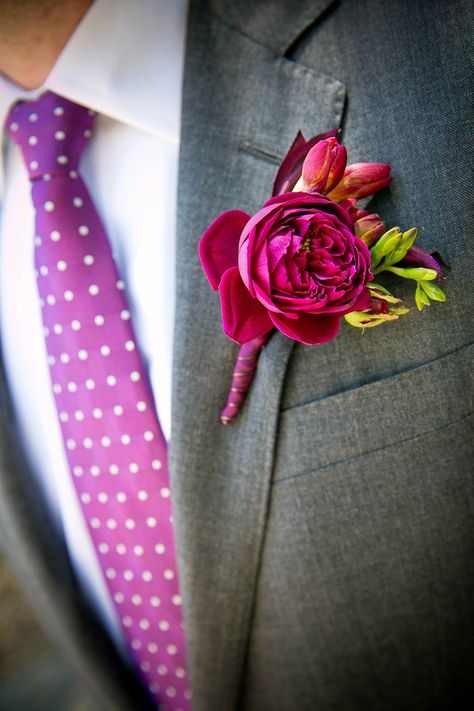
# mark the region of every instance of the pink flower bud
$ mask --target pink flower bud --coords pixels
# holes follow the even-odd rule
[[[302,174],[303,190],[307,192],[318,193],[323,195],[335,188],[343,176],[347,160],[347,153],[345,147],[339,144],[337,138],[332,137],[321,141],[314,146],[309,152],[305,159],[302,169]]]
[[[378,214],[367,214],[367,213],[355,220],[354,226],[356,235],[361,238],[364,243],[368,246],[372,245],[381,237],[385,230],[385,223],[383,222]]]
[[[388,185],[391,181],[390,172],[390,167],[388,164],[368,163],[357,163],[347,167],[341,180],[334,190],[329,193],[328,197],[337,202],[350,197],[358,199],[372,195]]]

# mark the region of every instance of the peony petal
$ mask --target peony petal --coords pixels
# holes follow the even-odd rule
[[[250,217],[247,213],[239,210],[232,210],[223,213],[209,226],[201,238],[198,249],[202,265],[211,286],[216,291],[223,275],[226,270],[237,265],[238,259],[238,246],[241,234]]]
[[[225,272],[220,282],[219,291],[221,300],[223,329],[227,336],[241,345],[268,332],[273,326],[266,309],[255,299],[251,295],[241,279],[238,267],[232,267]]]
[[[290,338],[307,345],[315,345],[330,341],[337,335],[340,323],[340,317],[333,315],[321,315],[316,316],[303,314],[299,314],[298,319],[290,319],[286,315],[271,313],[269,315],[271,320],[278,330]]]

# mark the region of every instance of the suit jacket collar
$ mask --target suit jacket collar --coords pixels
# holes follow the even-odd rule
[[[219,11],[223,3],[211,4],[215,12],[209,13],[204,3],[196,2],[190,6],[184,84],[178,205],[177,282],[172,432],[169,453],[174,512],[194,710],[234,709],[239,700],[268,507],[280,398],[293,342],[276,333],[262,353],[251,394],[237,421],[225,429],[218,418],[227,393],[237,349],[222,333],[218,296],[211,291],[198,260],[197,247],[200,236],[209,223],[225,209],[240,208],[254,213],[269,196],[276,165],[300,128],[309,136],[339,125],[344,99],[344,89],[339,82],[274,54],[274,48],[294,41],[295,35],[306,27],[309,15],[298,2],[294,22],[282,3],[272,3],[273,48],[268,48],[228,24],[243,17],[234,9],[224,23]],[[256,22],[262,22],[263,2],[251,7]]]
[[[232,2],[225,0],[211,0],[210,8],[223,23],[270,49],[279,56],[284,55],[302,33],[320,20],[322,16],[331,6],[337,4],[332,0],[294,0],[290,2],[267,0],[256,0],[250,3],[245,0],[239,0]]]

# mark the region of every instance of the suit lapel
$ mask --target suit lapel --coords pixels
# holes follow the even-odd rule
[[[219,3],[215,2],[211,13],[198,1],[190,6],[184,86],[178,204],[177,301],[173,387],[173,426],[169,452],[178,555],[185,608],[188,654],[195,711],[214,708],[223,711],[235,708],[241,684],[267,510],[280,397],[292,343],[276,333],[261,355],[257,376],[246,405],[236,422],[224,429],[218,418],[227,394],[237,349],[222,333],[218,296],[210,290],[199,263],[196,246],[204,229],[221,212],[235,207],[253,212],[269,197],[276,165],[300,128],[309,136],[339,125],[344,99],[344,89],[339,82],[275,55],[275,47],[282,51],[309,22],[309,14],[298,2],[297,23],[272,6],[272,41],[270,49],[222,21]],[[229,19],[236,28],[239,24],[234,5]],[[254,3],[252,12],[264,4]]]

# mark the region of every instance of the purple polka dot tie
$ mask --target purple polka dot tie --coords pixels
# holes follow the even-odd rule
[[[148,379],[136,343],[124,290],[103,225],[78,170],[81,154],[91,135],[95,113],[49,92],[36,101],[16,103],[8,117],[7,130],[22,152],[29,174],[35,214],[35,263],[51,380],[67,458],[95,550],[130,649],[142,679],[160,710],[190,710],[190,692],[188,687],[181,598],[179,589],[172,522],[166,443],[157,416]]]

